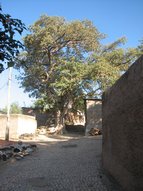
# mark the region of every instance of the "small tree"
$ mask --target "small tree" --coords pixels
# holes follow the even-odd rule
[[[15,102],[11,104],[10,107],[10,114],[21,114],[22,113],[22,109],[21,108],[17,102]],[[1,110],[3,113],[7,113],[7,107],[6,107]]]

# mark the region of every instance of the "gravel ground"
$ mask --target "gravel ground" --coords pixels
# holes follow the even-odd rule
[[[6,162],[0,161],[0,191],[122,191],[119,186],[111,177],[107,177],[102,168],[101,161],[101,155],[102,139],[101,135],[96,137],[70,137],[65,138],[61,137],[48,139],[48,138],[43,141],[37,140],[36,143],[38,147],[37,151],[33,152],[30,156],[27,156],[23,159],[17,161],[10,159]]]

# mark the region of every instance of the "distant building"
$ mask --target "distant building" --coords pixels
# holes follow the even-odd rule
[[[100,99],[96,99],[92,98],[94,99],[85,99],[85,120],[86,118],[85,126],[86,132],[84,133],[88,134],[88,132],[89,132],[91,128],[99,128],[101,131],[102,127],[102,100]]]

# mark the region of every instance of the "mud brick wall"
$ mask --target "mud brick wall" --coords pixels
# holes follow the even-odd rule
[[[143,56],[138,59],[120,79],[116,82],[114,86],[104,93],[103,98],[103,110],[102,108],[103,116],[102,122],[103,126],[103,165],[106,170],[120,183],[125,190],[130,191],[143,191]]]
[[[29,134],[35,134],[35,132],[37,128],[37,120],[36,122],[35,117],[31,116],[24,115],[18,114],[11,114],[10,116],[10,120],[9,135],[10,139],[18,139],[20,135],[28,133]],[[5,115],[0,115],[0,137],[1,139],[5,139],[5,134],[7,122],[7,116]]]
[[[88,134],[88,132],[89,132],[91,128],[100,128],[101,130],[102,126],[102,101],[97,99],[87,99],[85,100],[86,112],[85,111],[86,119],[86,125],[85,123],[86,129],[86,134]]]

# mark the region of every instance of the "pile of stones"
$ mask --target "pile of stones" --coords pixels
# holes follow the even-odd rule
[[[36,134],[37,136],[41,135],[45,135],[46,136],[51,135],[56,133],[57,129],[55,126],[48,127],[46,126],[41,126],[37,129]]]
[[[89,135],[93,136],[100,135],[102,134],[101,130],[98,128],[91,128],[89,132],[88,131]]]
[[[12,158],[16,158],[14,159],[19,160],[23,158],[31,153],[37,149],[37,145],[33,144],[25,144],[20,141],[17,144],[1,148],[0,151],[0,160],[5,161],[8,159]]]
[[[35,136],[35,135],[31,133],[29,134],[30,133],[26,133],[19,136],[20,141],[21,139],[24,140],[33,140]]]

